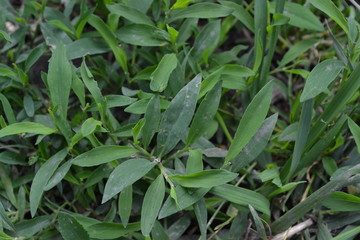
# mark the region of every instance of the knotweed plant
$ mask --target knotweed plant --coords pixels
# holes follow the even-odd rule
[[[46,0],[0,1],[0,239],[45,240],[135,239],[140,240],[212,239],[227,240],[254,239],[304,239],[333,240],[358,239],[360,231],[360,63],[360,5],[355,1],[307,0],[216,0],[72,0],[66,1]]]

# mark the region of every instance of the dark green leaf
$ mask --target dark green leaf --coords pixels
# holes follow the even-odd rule
[[[129,157],[138,152],[137,150],[131,147],[123,146],[101,146],[93,149],[78,156],[72,160],[72,164],[80,166],[85,167],[95,166],[112,161],[117,159]]]
[[[122,191],[126,187],[132,184],[141,178],[155,166],[157,162],[151,162],[145,159],[139,158],[135,159],[131,159],[124,162],[114,169],[109,178],[106,184],[102,200],[103,203],[107,201],[115,195]]]
[[[194,188],[209,188],[227,183],[237,177],[237,174],[221,169],[216,169],[212,170],[207,170],[187,175],[169,175],[169,178],[175,181],[179,184],[185,187]]]
[[[190,122],[195,110],[197,99],[199,92],[201,80],[201,75],[198,75],[192,80],[176,95],[163,115],[162,118],[159,129],[159,132],[157,136],[158,150],[160,157],[166,154],[174,148],[179,141],[179,140],[184,138],[185,129]]]
[[[160,174],[150,186],[145,194],[141,212],[141,231],[144,236],[149,236],[150,233],[154,225],[155,221],[158,216],[164,197],[165,193],[165,185],[164,180],[162,175]]]

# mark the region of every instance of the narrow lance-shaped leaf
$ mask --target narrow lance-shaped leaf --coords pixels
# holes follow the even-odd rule
[[[287,176],[286,181],[290,180],[290,179],[296,170],[300,163],[300,160],[304,149],[307,143],[308,135],[310,130],[312,115],[313,100],[311,99],[309,100],[308,100],[304,103],[300,118],[298,133],[296,139],[295,143],[293,156],[291,160],[290,170],[289,171]]]
[[[270,205],[269,200],[262,195],[256,192],[243,188],[227,184],[226,184],[214,187],[209,192],[231,202],[237,204],[244,206],[248,206],[250,204],[257,210],[262,212],[267,215],[270,215]]]
[[[283,57],[279,64],[279,66],[284,66],[290,62],[295,59],[300,55],[312,47],[318,40],[316,39],[307,39],[297,43],[290,47],[290,48]]]
[[[144,197],[141,214],[141,231],[144,236],[149,236],[150,233],[154,225],[156,219],[158,215],[165,195],[165,185],[164,180],[162,175],[160,174],[150,186],[147,191]]]
[[[50,97],[53,107],[57,107],[60,112],[60,116],[65,120],[67,115],[67,108],[69,100],[72,78],[72,71],[71,66],[66,56],[66,52],[65,48],[63,44],[59,44],[53,53],[49,63],[49,69],[47,79],[47,81],[50,93]]]
[[[151,162],[145,159],[138,158],[136,159],[131,159],[124,162],[115,168],[113,172],[111,173],[107,182],[105,186],[102,202],[103,203],[107,201],[115,195],[122,191],[126,187],[132,184],[141,178],[153,168],[156,164],[155,162]]]
[[[127,61],[127,57],[125,51],[119,47],[117,41],[116,37],[109,27],[109,26],[104,23],[98,16],[92,15],[91,15],[89,19],[89,23],[96,29],[105,40],[112,50],[115,56],[116,61],[117,61],[124,71],[124,72],[128,72]]]
[[[286,0],[283,13],[284,15],[285,16],[289,18],[289,25],[292,25],[301,28],[316,31],[324,31],[324,26],[323,28],[322,24],[316,15],[306,6],[293,2],[287,2]],[[271,10],[274,9],[275,11],[275,2],[271,2],[270,6]]]
[[[197,220],[201,235],[200,240],[204,240],[206,239],[207,225],[207,217],[208,217],[206,205],[204,198],[201,198],[199,201],[194,204],[194,210]]]
[[[121,221],[124,227],[126,227],[128,224],[131,213],[132,207],[132,193],[133,195],[132,185],[128,185],[130,186],[125,187],[123,191],[120,192],[118,203],[119,214],[121,219]]]
[[[56,130],[50,128],[43,125],[39,123],[27,122],[22,122],[20,123],[16,123],[9,125],[4,128],[0,130],[0,138],[11,135],[19,134],[24,133],[40,134],[47,135],[56,132]]]
[[[57,184],[61,182],[61,181],[66,175],[70,169],[72,165],[71,159],[63,164],[58,168],[56,170],[52,176],[47,183],[47,184],[44,189],[44,191],[47,191],[51,189],[57,185]]]
[[[81,74],[81,76],[83,80],[85,85],[90,92],[96,103],[98,107],[98,109],[100,104],[101,108],[99,110],[102,115],[103,118],[104,116],[104,110],[106,107],[106,101],[101,92],[100,89],[92,74],[86,65],[86,63],[84,59],[83,61],[80,68]]]
[[[342,212],[349,211],[359,211],[360,209],[360,198],[351,194],[346,193],[342,192],[334,192],[320,203],[322,205],[334,211],[344,211]]]
[[[93,149],[78,156],[72,160],[72,163],[79,166],[86,167],[96,166],[105,163],[118,159],[132,156],[133,154],[137,153],[137,150],[131,147],[125,146],[116,146],[107,145],[103,146],[100,146]]]
[[[161,121],[157,138],[158,147],[157,151],[160,157],[166,154],[172,150],[183,137],[185,133],[184,129],[186,129],[190,122],[195,110],[197,99],[199,92],[201,79],[201,75],[197,75],[194,79],[189,82],[185,87],[181,89],[171,102],[169,106],[163,115]]]
[[[58,152],[45,162],[38,171],[33,179],[30,191],[30,205],[31,215],[34,216],[38,207],[45,188],[48,182],[52,175],[56,170],[59,165],[67,155],[67,151],[68,150],[64,149]]]
[[[155,132],[158,130],[161,116],[160,107],[160,100],[159,96],[153,96],[147,106],[144,118],[145,120],[144,126],[142,128],[142,140],[144,148],[147,149]]]
[[[154,26],[147,25],[141,24],[130,24],[120,28],[116,33],[118,39],[126,43],[139,46],[163,46],[167,44],[171,40],[167,32]]]
[[[344,16],[341,12],[336,6],[333,1],[329,0],[310,0],[309,2],[314,6],[325,13],[337,23],[343,29],[345,33],[349,35],[349,30],[347,22]]]
[[[188,146],[192,144],[198,140],[206,131],[208,127],[206,123],[214,118],[218,108],[221,96],[221,89],[222,82],[218,82],[210,92],[208,92],[204,99],[201,103],[196,113],[192,122],[186,142]]]
[[[315,97],[322,92],[326,90],[329,84],[338,76],[340,72],[345,66],[342,61],[338,60],[325,60],[319,64],[310,72],[309,76],[306,81],[304,89],[301,96],[300,101],[303,102],[307,100]]]
[[[122,4],[115,4],[107,5],[107,7],[111,13],[114,13],[129,20],[134,23],[141,24],[154,25],[154,23],[142,12],[137,9],[126,5],[121,3]]]
[[[173,11],[170,16],[170,22],[178,19],[189,18],[213,18],[224,17],[230,15],[233,10],[232,9],[218,4],[210,3],[197,3],[199,4],[194,4],[185,8]]]
[[[175,181],[179,184],[185,187],[193,188],[197,188],[201,187],[204,188],[208,188],[224,184],[236,178],[238,174],[233,173],[223,169],[215,169],[211,170],[207,170],[187,175],[169,175],[169,178]]]
[[[13,184],[4,167],[3,163],[0,163],[0,179],[5,190],[8,200],[10,200],[11,204],[18,208],[18,205],[17,200],[14,194],[14,191]]]
[[[248,143],[238,155],[232,161],[231,168],[230,168],[232,172],[237,172],[244,167],[253,161],[264,149],[267,145],[275,126],[278,118],[278,113],[276,113],[266,119],[265,120],[262,125],[256,133]]]
[[[167,87],[170,75],[176,67],[177,65],[177,59],[176,54],[172,53],[173,54],[167,54],[162,58],[154,72],[151,74],[150,79],[151,80],[150,85],[151,90],[161,92]]]
[[[138,222],[128,224],[125,228],[122,224],[118,223],[114,223],[102,222],[104,223],[99,223],[93,224],[87,227],[86,230],[88,233],[91,239],[116,239],[121,237],[129,233],[135,232],[140,230],[140,223]]]
[[[3,109],[8,122],[10,124],[16,123],[16,119],[13,111],[11,107],[11,105],[8,100],[4,95],[0,93],[0,100],[2,104]]]
[[[225,159],[224,166],[235,157],[246,145],[256,133],[263,123],[269,109],[271,101],[272,95],[272,82],[269,82],[259,91],[251,102],[248,106],[240,122],[238,127],[233,141],[230,147],[227,155]]]
[[[254,220],[254,221],[257,231],[258,234],[261,239],[266,240],[266,234],[265,229],[260,217],[259,216],[253,207],[250,204],[248,205],[252,216]]]

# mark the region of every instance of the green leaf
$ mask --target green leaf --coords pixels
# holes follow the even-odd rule
[[[106,145],[104,146],[100,146],[93,149],[78,156],[72,160],[72,163],[79,166],[86,167],[96,166],[105,163],[118,159],[123,158],[129,157],[139,152],[135,149],[131,147],[125,146],[116,146]]]
[[[175,181],[182,186],[192,188],[209,188],[220,185],[224,184],[236,178],[238,174],[233,173],[226,170],[220,169],[216,169],[212,170],[206,170],[199,172],[191,174],[185,175],[169,175],[169,178]]]
[[[18,208],[18,206],[16,198],[14,194],[14,191],[13,184],[4,167],[4,164],[0,163],[0,176],[1,182],[6,193],[7,198],[11,203],[13,205]]]
[[[301,157],[304,149],[307,143],[309,133],[311,125],[312,114],[313,108],[313,100],[311,99],[312,100],[307,100],[304,104],[302,109],[300,118],[298,132],[296,138],[293,154],[291,161],[290,159],[291,163],[290,168],[287,174],[286,181],[290,180],[290,179],[293,175],[300,164]]]
[[[141,231],[144,236],[149,236],[150,233],[154,225],[156,219],[158,215],[165,195],[165,185],[164,180],[162,175],[160,174],[150,186],[146,192],[142,206],[141,215]]]
[[[199,228],[200,230],[201,236],[200,240],[206,239],[207,225],[207,217],[208,217],[206,205],[204,198],[203,198],[194,204],[194,210],[198,223]]]
[[[240,5],[230,1],[219,1],[220,3],[226,7],[233,9],[232,15],[248,28],[250,30],[253,32],[254,32],[254,19],[246,9],[245,9]]]
[[[0,232],[0,239],[3,240],[13,240],[14,238],[8,235],[1,231]]]
[[[201,75],[197,75],[194,79],[189,82],[185,87],[181,89],[171,102],[169,106],[163,115],[160,125],[159,130],[157,137],[158,148],[157,151],[160,157],[166,154],[172,150],[176,146],[180,139],[184,138],[185,130],[188,126],[194,113],[199,92],[201,80]]]
[[[265,228],[263,224],[261,219],[253,207],[249,204],[249,208],[254,221],[256,228],[258,234],[261,239],[265,240],[267,239],[266,236]]]
[[[121,223],[109,223],[103,222],[105,223],[99,223],[91,225],[85,228],[91,238],[100,239],[114,239],[119,238],[129,233],[139,231],[140,229],[140,223],[138,222],[128,224],[125,228]]]
[[[50,97],[53,107],[57,107],[60,112],[60,116],[64,119],[66,119],[67,113],[67,108],[69,100],[72,78],[72,71],[71,66],[66,56],[66,52],[65,47],[60,43],[56,48],[51,57],[49,61],[49,69],[47,79],[47,81],[50,93]]]
[[[145,149],[148,147],[155,132],[158,130],[161,116],[160,109],[160,100],[159,96],[153,96],[149,103],[148,103],[144,117],[145,121],[144,125],[142,129],[142,142]]]
[[[83,124],[82,124],[81,128],[81,132],[84,137],[94,132],[97,126],[101,126],[102,124],[102,122],[94,119],[95,118],[87,118]]]
[[[308,79],[306,81],[304,89],[301,96],[300,101],[303,102],[307,100],[315,97],[327,89],[328,85],[339,75],[340,71],[344,69],[345,66],[342,61],[338,60],[326,60],[315,66],[309,75]]]
[[[7,119],[9,124],[11,124],[16,123],[16,119],[14,113],[10,104],[8,100],[4,95],[0,93],[0,100],[2,104],[3,110]]]
[[[26,113],[29,117],[33,117],[34,115],[34,102],[31,96],[27,94],[24,97],[23,101],[24,107],[24,109]]]
[[[90,239],[88,234],[80,223],[76,222],[78,221],[70,215],[62,212],[61,211],[58,215],[59,231],[61,234],[64,240],[69,240],[78,239],[85,240]]]
[[[61,162],[64,160],[68,153],[67,149],[62,149],[64,150],[59,151],[44,163],[37,172],[32,182],[31,188],[30,191],[30,208],[32,217],[36,215],[35,214],[39,205],[41,199],[45,188],[48,182],[52,175],[56,170]]]
[[[128,224],[131,213],[132,207],[133,198],[132,195],[133,194],[132,185],[128,185],[130,186],[125,187],[123,191],[120,192],[118,203],[119,214],[121,219],[121,221],[124,227],[126,228]]]
[[[200,61],[198,60],[202,59],[206,62],[207,61],[205,55],[205,54],[210,55],[215,51],[217,46],[220,39],[221,26],[221,22],[220,20],[216,20],[216,21],[209,22],[201,31],[196,38],[192,49],[193,49],[191,53],[194,58],[195,61]]]
[[[1,201],[0,202],[0,220],[1,220],[8,225],[11,230],[15,232],[15,228],[13,224],[9,218],[7,214]]]
[[[2,30],[0,30],[0,37],[6,40],[6,41],[11,43],[12,42],[11,37],[9,34]]]
[[[283,10],[283,15],[289,18],[289,24],[300,28],[317,31],[324,31],[324,28],[316,15],[312,12],[310,10],[308,7],[301,5],[297,3],[289,2],[285,2],[284,11]],[[271,12],[274,13],[275,11],[275,2],[272,2],[271,7]]]
[[[321,204],[322,205],[334,211],[339,211],[343,212],[348,211],[359,211],[360,209],[360,198],[353,195],[342,192],[333,192],[333,193],[322,201]]]
[[[54,215],[46,215],[42,216],[33,218],[30,220],[24,220],[19,222],[15,224],[16,231],[18,235],[24,237],[29,238],[33,236],[37,233],[39,232],[50,225],[50,224],[54,222]]]
[[[299,184],[304,183],[306,183],[306,181],[301,181],[297,182],[292,182],[284,185],[275,190],[269,194],[268,198],[271,198],[279,194],[289,191],[294,188]]]
[[[58,168],[56,170],[52,176],[47,183],[44,189],[44,191],[47,191],[51,189],[57,185],[65,176],[67,174],[71,167],[72,163],[71,161],[68,161],[66,162]]]
[[[182,9],[175,10],[171,12],[169,22],[171,22],[178,19],[189,18],[213,18],[224,17],[230,15],[232,11],[232,9],[218,4],[210,3],[197,3]]]
[[[66,45],[66,50],[67,56],[69,60],[85,57],[87,55],[92,55],[105,53],[110,51],[109,45],[102,39],[100,38],[81,38]]]
[[[232,172],[237,172],[244,167],[249,164],[264,150],[267,145],[271,135],[275,127],[276,123],[278,119],[278,113],[276,113],[266,119],[265,120],[260,128],[248,143],[243,149],[232,161],[231,168],[230,168]]]
[[[270,204],[268,200],[262,195],[253,191],[243,188],[227,184],[223,185],[214,187],[209,192],[231,202],[237,204],[244,206],[248,206],[250,204],[257,210],[267,215],[270,215]]]
[[[133,45],[144,46],[163,46],[167,45],[170,38],[167,32],[156,27],[142,24],[131,24],[120,28],[116,33],[117,37],[122,41],[129,44]]]
[[[142,99],[140,100],[135,102],[131,104],[131,105],[124,109],[125,112],[127,112],[135,114],[142,114],[146,113],[147,107],[148,102],[149,104],[150,99]],[[169,101],[162,99],[160,99],[160,109],[166,109],[170,103]]]
[[[162,92],[167,87],[170,75],[176,67],[177,65],[177,59],[176,54],[172,53],[173,54],[167,54],[163,56],[156,69],[152,73],[150,77],[151,82],[150,83],[150,87],[152,91]]]
[[[190,127],[188,136],[186,141],[186,145],[189,146],[198,140],[208,130],[208,126],[205,123],[213,119],[217,111],[220,102],[221,94],[221,82],[218,82],[211,91],[209,91],[199,106],[197,111],[195,114],[194,118]]]
[[[224,69],[224,67],[221,67],[207,76],[201,84],[201,88],[200,90],[199,97],[197,98],[202,98],[205,94],[215,87],[215,86],[220,80],[220,78]]]
[[[115,56],[115,58],[118,63],[122,68],[124,72],[128,72],[127,61],[127,57],[125,51],[119,47],[115,34],[112,32],[108,25],[107,25],[98,17],[99,16],[91,15],[89,19],[89,23],[94,27],[105,40],[112,50]]]
[[[345,18],[341,12],[331,0],[310,0],[309,2],[315,7],[324,12],[325,13],[337,23],[343,29],[345,33],[349,35],[349,30],[347,22]]]
[[[107,5],[107,7],[111,13],[113,13],[125,18],[130,21],[137,24],[145,24],[153,26],[154,24],[145,14],[137,9],[120,3],[121,4],[115,4]]]
[[[230,147],[227,155],[225,159],[224,165],[235,158],[235,157],[246,145],[256,133],[263,123],[269,109],[272,97],[272,82],[269,82],[258,92],[245,111],[243,116],[239,124],[233,141]]]
[[[360,127],[350,118],[348,118],[348,125],[351,132],[354,138],[355,142],[357,146],[357,150],[359,154],[360,152]]]
[[[104,118],[104,110],[106,107],[106,101],[104,97],[103,97],[99,87],[98,88],[98,84],[94,79],[94,78],[92,74],[86,65],[86,63],[84,59],[83,61],[80,68],[81,74],[81,76],[83,80],[86,87],[87,87],[95,101],[96,104],[99,109],[100,113],[101,113],[103,118]],[[101,108],[102,106],[102,110]]]
[[[283,57],[279,64],[279,68],[280,67],[284,66],[295,59],[309,49],[316,43],[319,41],[316,39],[307,39],[299,42],[290,47],[290,48]]]
[[[349,230],[345,232],[340,233],[340,234],[330,240],[345,240],[352,239],[352,237],[354,237],[358,234],[360,233],[360,226],[356,227],[355,227],[350,230]]]
[[[72,87],[71,85],[71,87],[74,92],[78,98],[82,107],[85,107],[85,88],[83,83],[79,77],[78,77],[76,73],[73,73]]]
[[[141,178],[153,168],[156,164],[156,162],[151,162],[145,159],[139,158],[131,159],[124,162],[115,168],[111,174],[105,186],[104,195],[103,193],[102,203],[107,201],[115,195],[122,191],[126,187],[132,184]]]
[[[33,49],[32,49],[27,58],[25,62],[25,72],[28,73],[32,66],[39,60],[41,56],[45,53],[46,49],[44,44],[41,44],[39,45]]]
[[[0,138],[11,135],[25,133],[39,134],[48,135],[53,133],[57,131],[38,123],[28,122],[22,122],[20,123],[15,123],[7,126],[0,130]]]

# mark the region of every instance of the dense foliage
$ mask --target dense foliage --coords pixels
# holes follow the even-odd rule
[[[359,100],[360,74],[359,5],[354,1],[309,0],[305,1],[229,0],[208,1],[196,0],[109,0],[105,1],[71,0],[16,1],[0,0],[0,231],[0,239],[58,239],[73,240],[102,239],[144,239],[165,240],[188,239],[311,239],[326,240],[355,239],[360,230],[360,115]]]

